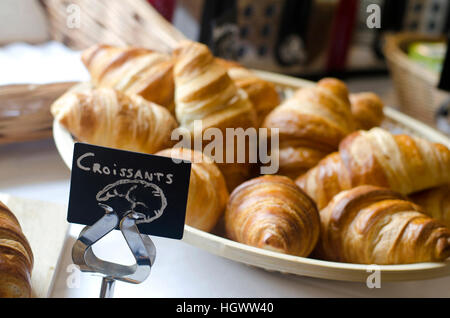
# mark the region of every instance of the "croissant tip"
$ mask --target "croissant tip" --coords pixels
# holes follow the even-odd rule
[[[286,253],[287,253],[287,250],[285,245],[283,241],[278,236],[271,232],[268,232],[264,234],[262,241],[262,247],[265,249],[277,252]]]
[[[106,44],[100,43],[99,44],[95,44],[83,50],[81,56],[81,60],[86,67],[90,67],[89,66],[94,55],[99,51],[105,49],[111,48],[111,46]]]
[[[442,237],[438,239],[436,246],[436,259],[440,261],[442,261],[450,257],[450,237]]]

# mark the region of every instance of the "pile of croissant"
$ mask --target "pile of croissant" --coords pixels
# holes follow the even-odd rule
[[[333,78],[322,79],[315,86],[299,89],[282,102],[276,87],[238,64],[215,58],[205,45],[185,40],[170,54],[132,47],[121,48],[98,44],[83,53],[82,59],[91,75],[92,88],[67,92],[52,105],[52,115],[79,140],[99,145],[189,160],[193,161],[189,191],[186,223],[207,232],[222,226],[229,238],[246,244],[288,254],[334,261],[367,264],[399,264],[445,260],[450,254],[450,213],[449,209],[450,151],[446,146],[408,135],[394,135],[379,127],[383,119],[383,102],[373,93],[350,94],[344,82]],[[258,176],[254,165],[243,163],[214,163],[209,157],[191,149],[172,149],[171,132],[178,127],[186,128],[193,139],[198,132],[193,127],[194,120],[202,120],[204,130],[212,127],[220,129],[258,127],[279,129],[279,170],[277,175]]]
[[[29,243],[24,235],[17,219],[13,213],[9,210],[7,206],[0,202],[0,298],[31,297],[31,274],[34,260],[32,251]]]

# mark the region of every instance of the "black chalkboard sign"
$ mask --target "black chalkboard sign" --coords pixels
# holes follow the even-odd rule
[[[137,225],[141,233],[146,234],[177,239],[181,239],[183,235],[190,174],[191,163],[179,160],[175,161],[170,158],[109,148],[82,143],[76,143],[74,149],[68,215],[68,222],[88,225],[92,225],[105,214],[105,209],[113,209],[121,218],[126,214],[132,212],[138,217]]]

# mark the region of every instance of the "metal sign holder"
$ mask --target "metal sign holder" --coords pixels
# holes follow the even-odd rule
[[[154,263],[156,256],[156,247],[148,235],[141,234],[138,229],[136,223],[141,217],[138,213],[131,211],[128,212],[120,219],[119,215],[110,207],[104,204],[99,204],[105,211],[104,216],[91,226],[86,226],[81,232],[72,249],[72,257],[74,264],[79,265],[81,272],[101,273],[103,276],[100,294],[100,298],[113,298],[115,280],[136,284],[142,283],[150,274],[151,268]],[[95,255],[92,249],[92,245],[116,228],[118,225],[136,261],[135,264],[127,266],[106,261],[99,258]]]

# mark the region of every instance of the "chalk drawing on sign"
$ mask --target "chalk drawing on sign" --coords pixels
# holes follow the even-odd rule
[[[107,203],[115,198],[122,198],[130,204],[129,208],[124,214],[133,213],[137,218],[136,224],[149,223],[161,217],[167,205],[167,200],[161,188],[152,183],[142,180],[121,179],[104,187],[102,190],[97,193],[96,198],[100,205],[105,205],[103,202]],[[152,210],[151,206],[159,206],[159,208]]]

